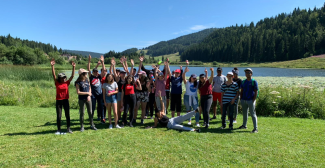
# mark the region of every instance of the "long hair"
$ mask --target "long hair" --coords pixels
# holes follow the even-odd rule
[[[139,77],[140,81],[141,82],[145,82],[149,80],[149,78],[147,76],[141,75],[140,79]]]
[[[199,82],[199,88],[203,87],[205,85],[206,81],[206,80],[203,82],[202,83],[200,79]],[[201,76],[203,74],[199,75]],[[202,77],[200,77],[200,78],[201,78]],[[206,78],[206,77],[205,76],[205,78]]]
[[[132,79],[130,84],[133,85],[134,85],[135,81],[134,80],[133,74],[132,76],[131,74],[127,76],[126,79],[126,84],[128,84],[128,78],[131,78]]]
[[[106,76],[105,83],[113,83],[114,82],[114,78],[112,74],[108,73]],[[108,81],[109,76],[113,77],[112,78],[112,80],[110,81]]]
[[[78,82],[82,81],[83,78],[85,78],[86,82],[88,82],[88,78],[85,77],[85,74],[88,74],[84,72],[85,73],[80,74],[76,81],[75,82],[75,86]]]
[[[195,80],[194,83],[194,87],[198,86],[197,85],[197,80]],[[192,77],[190,77],[189,80],[190,83],[192,78]]]
[[[61,77],[57,77],[56,81],[59,83],[61,83]],[[65,79],[67,77],[62,78]]]

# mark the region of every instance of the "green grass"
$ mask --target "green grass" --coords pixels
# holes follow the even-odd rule
[[[181,132],[164,128],[151,129],[147,130],[142,126],[137,125],[133,128],[114,129],[108,130],[108,124],[102,126],[98,121],[94,122],[99,129],[95,131],[88,129],[88,117],[85,117],[86,125],[85,133],[80,131],[78,110],[71,110],[72,128],[74,134],[60,135],[54,135],[56,128],[56,117],[55,108],[35,108],[0,106],[1,113],[0,118],[0,167],[128,167],[254,167],[324,167],[323,157],[325,157],[323,141],[325,129],[323,120],[288,118],[258,117],[259,133],[255,134],[248,133],[252,130],[252,122],[249,116],[248,130],[221,130],[216,128],[221,126],[220,119],[212,121],[210,130],[202,129],[202,133],[188,132]],[[153,120],[145,119],[145,125],[152,125]],[[238,122],[234,127],[239,127],[243,117],[239,116]],[[63,117],[62,129],[65,130],[65,117]]]

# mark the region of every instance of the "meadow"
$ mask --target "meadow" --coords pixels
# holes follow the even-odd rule
[[[87,114],[85,115],[86,131],[81,134],[80,130],[77,96],[73,83],[69,88],[70,96],[71,118],[73,134],[61,135],[53,135],[56,130],[55,91],[54,81],[49,70],[38,67],[12,66],[0,66],[0,163],[0,167],[112,167],[214,167],[218,166],[227,167],[325,167],[323,160],[325,156],[323,143],[325,128],[324,87],[325,79],[321,77],[290,78],[286,77],[253,77],[259,82],[260,92],[257,102],[257,109],[259,133],[254,135],[249,132],[254,128],[250,117],[248,118],[248,130],[223,130],[217,129],[221,126],[220,115],[212,121],[210,129],[202,129],[202,133],[182,132],[160,128],[147,130],[143,128],[149,125],[153,125],[153,120],[145,119],[145,125],[135,124],[135,128],[127,128],[108,130],[108,124],[102,125],[99,121],[95,121],[97,131],[89,130]],[[238,128],[242,122],[242,115],[238,115],[238,122],[233,128]],[[66,124],[64,114],[62,120],[62,129],[66,130]],[[57,70],[58,74],[63,70]],[[199,124],[203,124],[202,119]]]

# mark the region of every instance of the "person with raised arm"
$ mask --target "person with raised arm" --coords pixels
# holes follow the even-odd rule
[[[77,80],[75,82],[76,89],[78,96],[79,102],[78,100],[79,105],[80,121],[81,128],[80,131],[83,132],[84,130],[84,117],[85,105],[86,105],[90,123],[90,128],[94,130],[98,130],[97,129],[94,124],[93,119],[92,110],[92,106],[91,97],[92,93],[89,80],[88,79],[87,75],[89,72],[84,69],[80,68],[78,72],[79,76]]]
[[[239,73],[239,71],[237,67],[235,67],[232,71],[234,76],[233,77],[233,81],[237,83],[239,88],[240,89],[241,88],[242,80],[238,77]],[[238,108],[240,96],[239,97],[235,106],[233,118],[233,123],[237,123]],[[239,93],[240,93],[240,91],[239,89]]]
[[[223,106],[221,96],[222,95],[221,88],[222,84],[226,82],[227,80],[226,76],[222,75],[222,69],[223,68],[219,67],[217,69],[217,74],[213,79],[213,100],[212,107],[214,116],[210,119],[216,119],[217,111],[217,107],[218,103],[220,107],[220,114],[222,115],[223,110]]]
[[[186,66],[185,70],[183,74],[183,81],[185,85],[186,91],[184,95],[184,104],[186,108],[186,111],[189,112],[198,108],[199,103],[197,94],[198,86],[197,78],[196,74],[192,74],[189,79],[190,80],[186,80],[186,73],[189,72],[188,66],[189,64],[188,60],[186,60]],[[196,126],[199,127],[200,127],[199,122],[200,113],[196,113],[195,117],[196,121]],[[190,117],[188,124],[189,125],[191,125],[191,119]]]
[[[211,107],[212,101],[212,84],[214,72],[213,73],[214,69],[212,68],[210,68],[211,74],[210,78],[207,78],[207,71],[205,68],[205,74],[201,74],[200,76],[199,85],[199,90],[201,97],[201,104],[204,121],[205,128],[207,129],[209,126],[209,112]]]
[[[62,106],[63,108],[65,113],[67,125],[67,132],[69,133],[73,133],[71,129],[70,128],[70,116],[69,95],[69,90],[68,88],[74,76],[75,70],[75,64],[73,61],[71,64],[73,68],[72,71],[72,73],[69,79],[67,81],[67,78],[65,74],[63,73],[59,73],[58,76],[56,76],[55,71],[54,64],[55,66],[55,60],[53,59],[52,58],[51,63],[53,79],[55,83],[56,89],[56,104],[57,124],[57,130],[55,133],[56,135],[65,134],[64,132],[61,132],[61,124],[62,110]]]
[[[156,90],[155,97],[156,106],[159,112],[160,111],[161,111],[163,107],[166,115],[166,106],[162,106],[161,102],[160,104],[160,99],[158,93],[160,90],[161,92],[161,96],[165,105],[166,105],[166,96],[165,87],[168,73],[165,73],[165,75],[161,72],[157,72],[159,71],[158,67],[155,67],[155,73],[154,71],[155,79],[155,86]],[[165,69],[167,66],[167,62],[165,62]]]
[[[128,75],[126,79],[126,81],[127,83],[122,86],[122,92],[121,107],[118,108],[124,109],[124,111],[122,121],[122,126],[125,126],[127,123],[127,114],[130,108],[129,121],[130,119],[129,126],[132,127],[133,127],[133,119],[134,115],[133,114],[136,102],[135,89],[142,90],[139,80],[136,81],[136,84],[132,75]]]
[[[119,76],[118,77],[118,72],[117,74],[115,66],[116,64],[114,56],[111,60],[111,63],[114,77],[116,82],[117,82],[118,88],[117,99],[118,115],[118,119],[121,120],[122,118],[121,113],[123,112],[120,109],[121,105],[122,91],[122,87],[126,82],[126,71],[124,70],[120,70]],[[124,61],[121,61],[122,64],[124,64]]]
[[[105,122],[103,107],[103,102],[102,87],[101,83],[102,77],[98,72],[98,70],[97,68],[99,64],[93,69],[92,73],[91,74],[90,67],[91,59],[91,55],[89,55],[88,63],[88,67],[90,84],[92,92],[91,100],[92,102],[92,116],[94,116],[94,112],[96,108],[96,100],[97,102],[97,116],[98,120],[101,120],[101,123],[104,124]],[[102,69],[105,69],[104,58],[103,54],[100,59],[101,65],[102,63]]]
[[[170,76],[171,88],[171,97],[170,95],[171,104],[170,102],[171,107],[170,109],[172,113],[171,114],[173,118],[175,115],[175,110],[176,108],[177,116],[180,116],[181,111],[182,111],[181,107],[182,103],[182,88],[183,74],[183,70],[181,65],[180,68],[181,69],[176,69],[175,72],[175,76],[172,76],[169,66],[169,62],[168,64],[169,59],[167,57],[167,72],[169,76]]]
[[[146,127],[147,129],[151,128],[155,128],[158,126],[158,122],[162,127],[166,127],[169,129],[173,129],[183,131],[193,131],[200,132],[200,129],[195,129],[181,125],[180,124],[192,117],[197,113],[199,113],[198,109],[196,109],[184,115],[169,119],[166,115],[164,111],[164,104],[162,96],[161,97],[162,92],[160,91],[158,91],[159,99],[160,103],[162,106],[161,110],[157,113],[156,112],[156,116],[154,120],[154,126],[150,126]]]

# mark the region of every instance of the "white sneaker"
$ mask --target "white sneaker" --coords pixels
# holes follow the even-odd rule
[[[55,135],[60,135],[61,133],[62,132],[59,131],[55,132]]]
[[[111,123],[109,126],[109,129],[113,129],[111,128],[113,127]]]
[[[200,127],[200,124],[196,124],[196,127]]]
[[[237,121],[235,120],[233,120],[233,123],[237,123]]]
[[[61,132],[61,135],[65,135],[66,133],[65,132]]]
[[[116,125],[116,128],[120,129],[121,127],[118,125]]]
[[[191,122],[188,122],[188,125],[191,125]]]

